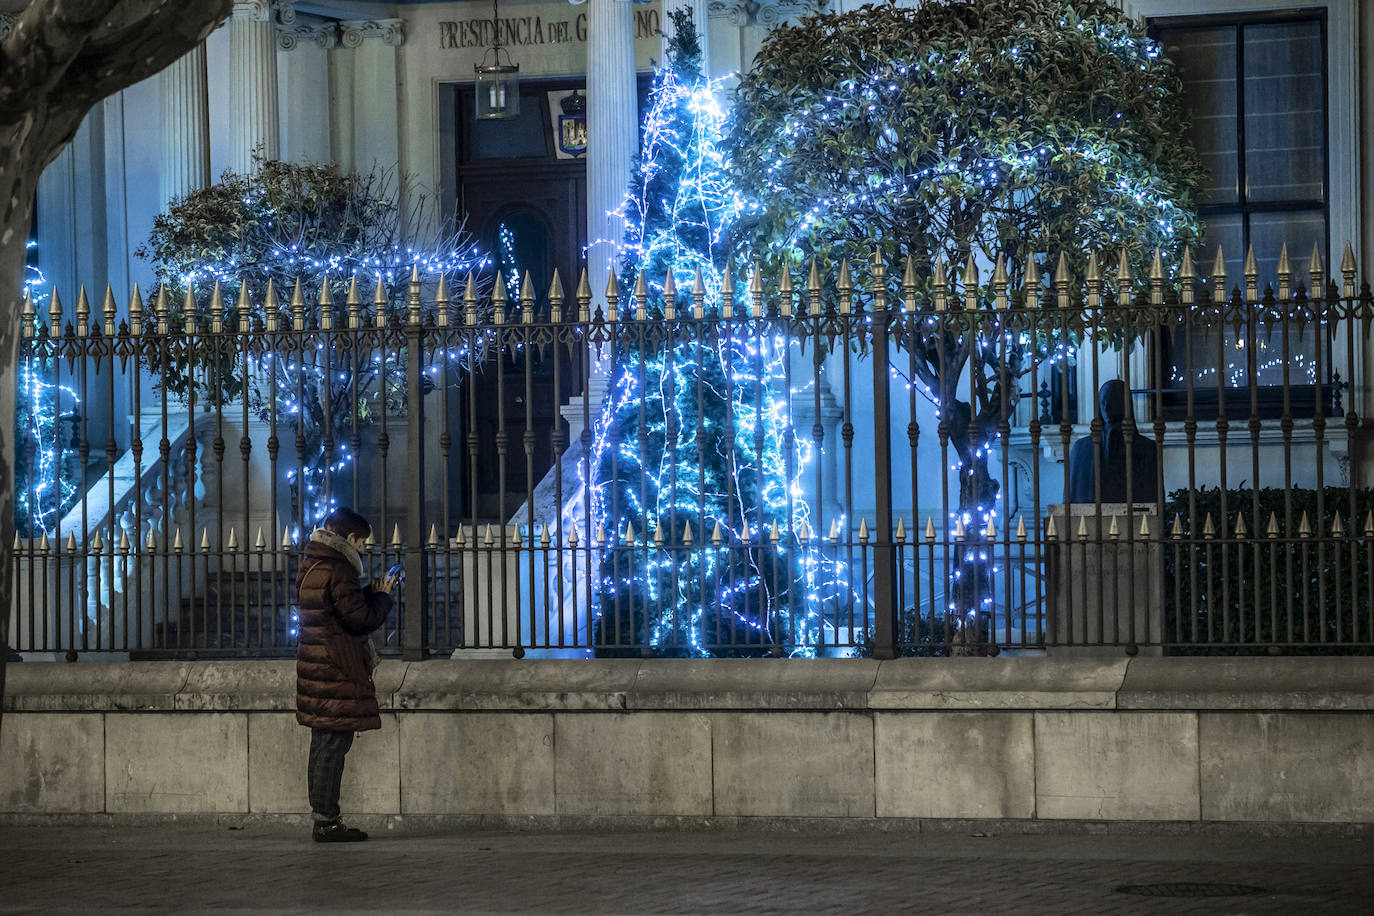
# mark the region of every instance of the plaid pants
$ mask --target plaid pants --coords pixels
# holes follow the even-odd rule
[[[312,732],[308,768],[308,787],[309,799],[314,818],[318,822],[330,822],[338,820],[340,813],[339,803],[341,782],[346,755],[354,740],[354,731],[335,731],[313,728]]]

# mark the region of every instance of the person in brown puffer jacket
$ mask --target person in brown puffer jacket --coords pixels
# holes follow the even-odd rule
[[[373,653],[370,634],[385,623],[392,604],[390,592],[398,577],[390,574],[380,583],[363,586],[361,551],[371,533],[371,524],[350,509],[340,508],[326,518],[325,527],[315,530],[304,550],[298,574],[299,636],[297,656],[297,721],[312,731],[308,770],[308,788],[313,817],[312,838],[318,842],[353,842],[367,839],[366,832],[341,823],[339,797],[345,757],[357,732],[380,728],[381,722],[372,675]]]

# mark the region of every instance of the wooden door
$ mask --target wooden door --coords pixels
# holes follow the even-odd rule
[[[559,270],[567,309],[575,308],[573,299],[586,242],[586,185],[584,160],[558,157],[550,97],[580,87],[580,83],[526,83],[521,90],[521,116],[508,122],[475,122],[470,95],[459,94],[457,122],[461,139],[458,145],[459,207],[467,216],[467,226],[504,275],[507,297],[514,305],[525,273],[530,274],[539,318],[547,316],[549,287],[554,267]],[[513,353],[486,361],[462,395],[462,432],[476,431],[481,445],[473,467],[466,448],[455,449],[459,486],[452,489],[465,519],[475,514],[480,521],[508,521],[554,464],[553,431],[562,421],[558,408],[580,392],[581,366],[567,350],[560,355],[558,394],[556,399],[552,354]],[[534,435],[533,463],[527,466],[523,443],[528,418]],[[492,444],[501,428],[507,434],[504,460]]]

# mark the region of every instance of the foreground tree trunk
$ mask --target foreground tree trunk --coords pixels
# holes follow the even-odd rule
[[[989,552],[993,547],[985,535],[990,512],[995,511],[1000,485],[990,472],[986,433],[978,422],[970,419],[972,410],[966,402],[955,400],[952,411],[954,418],[949,441],[960,461],[958,516],[963,532],[953,546],[953,555],[946,607],[950,629],[950,654],[955,656],[982,655],[987,638],[985,623],[993,593],[993,578]]]
[[[16,392],[14,378],[20,338],[21,291],[34,194],[42,171],[70,141],[89,109],[103,98],[157,73],[203,40],[230,13],[230,0],[31,0],[0,45],[0,227],[0,642],[7,646],[13,584],[15,425]],[[0,705],[4,697],[5,661],[0,658]]]

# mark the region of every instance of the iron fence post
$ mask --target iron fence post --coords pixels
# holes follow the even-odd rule
[[[875,502],[876,524],[874,534],[874,585],[875,627],[873,656],[878,659],[892,659],[896,654],[897,618],[896,568],[893,535],[892,453],[890,410],[889,312],[883,296],[878,296],[875,305],[873,320],[873,379]]]
[[[425,609],[428,592],[426,577],[424,509],[425,449],[423,387],[423,326],[413,320],[406,328],[407,346],[407,522],[405,560],[405,586],[403,657],[408,660],[421,660],[426,656]]]

